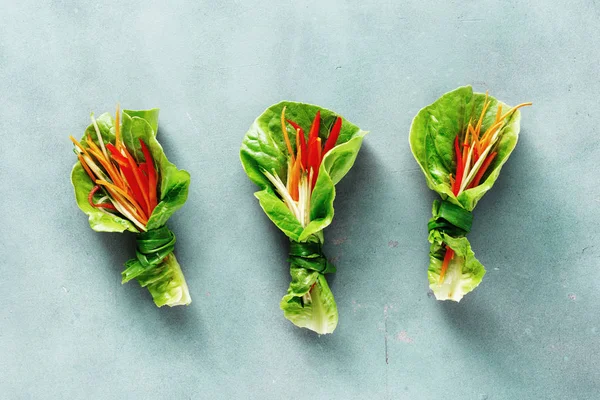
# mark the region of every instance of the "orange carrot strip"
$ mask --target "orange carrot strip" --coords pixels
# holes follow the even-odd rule
[[[103,166],[115,184],[119,186],[123,186],[123,181],[122,183],[116,169],[112,163],[109,158],[106,158],[101,150],[93,141],[89,135],[86,140],[89,147],[90,152],[93,150],[94,155]]]
[[[301,167],[302,165],[302,139],[301,139],[299,130],[297,130],[296,133],[296,149],[297,153],[296,155],[296,159],[300,161]]]
[[[118,164],[127,166],[128,162],[127,158],[122,155],[113,144],[109,143],[105,146],[109,149],[111,155],[113,158]]]
[[[489,166],[494,159],[498,152],[494,152],[489,155],[488,155],[486,159],[481,166],[479,170],[475,176],[473,180],[469,186],[469,188],[472,188],[478,186],[481,179]]]
[[[463,142],[462,155],[462,159],[465,163],[468,153],[470,141],[468,140],[469,136],[469,129],[467,129],[465,133],[465,137]],[[471,137],[471,141],[472,141],[474,136],[472,133]]]
[[[480,155],[477,144],[473,148],[473,164],[476,164],[480,156]]]
[[[88,150],[98,161],[102,165],[113,182],[115,184],[120,187],[123,187],[124,185],[120,178],[119,174],[109,161],[105,159],[99,148],[94,148],[90,147]]]
[[[481,114],[476,127],[475,129],[479,134],[482,125],[483,119],[487,110],[487,109],[491,103],[492,102],[488,102],[488,93],[486,90],[486,96],[484,102],[484,106],[483,106]]]
[[[76,140],[73,136],[69,136],[69,138],[80,151],[86,155],[90,156],[88,155],[90,154],[86,151],[88,150],[82,146],[81,143]]]
[[[291,124],[294,128],[296,131],[297,138],[299,135],[300,143],[300,148],[302,148],[302,153],[304,154],[304,158],[302,160],[302,164],[306,169],[307,165],[307,157],[308,153],[307,148],[307,141],[303,130],[298,124],[293,121],[288,119],[287,122]],[[297,146],[297,152],[298,150],[298,144]]]
[[[294,201],[298,201],[299,197],[299,186],[300,170],[301,162],[300,158],[296,158],[296,160],[292,169],[291,183],[290,184],[291,188],[290,195]]]
[[[128,202],[116,191],[109,187],[105,187],[109,194],[113,199],[116,202],[135,218],[137,221],[143,225],[147,225],[147,219],[143,213],[143,211],[141,211]]]
[[[479,137],[477,133],[476,134],[475,129],[470,123],[467,130],[471,133],[471,135],[474,141],[479,141]]]
[[[303,157],[304,159],[303,149],[301,146],[298,151],[297,159],[299,166],[298,175],[298,179],[299,181],[300,174],[303,169],[306,170],[307,168],[307,166],[303,164]]]
[[[501,117],[502,120],[509,116],[511,114],[518,109],[522,107],[529,106],[533,105],[532,104],[532,102],[528,102],[526,103],[522,103],[518,105],[513,107],[506,113]]]
[[[440,285],[443,281],[445,276],[445,274],[448,268],[450,260],[454,257],[455,252],[451,248],[446,245],[446,251],[441,270],[440,272],[439,281]]]
[[[131,204],[142,217],[143,215],[143,219],[147,220],[146,214],[143,209],[138,203],[135,199],[134,199],[122,189],[102,179],[96,180],[96,184],[104,186],[113,191],[117,193],[129,201]],[[123,205],[123,202],[119,202]]]
[[[482,141],[486,141],[489,142],[494,134],[498,129],[501,129],[503,124],[504,124],[504,120],[497,120],[491,127],[487,129],[482,138]]]
[[[81,164],[85,170],[92,181],[93,182],[97,179],[83,158],[84,157],[79,154],[77,156]]]
[[[295,160],[295,159],[291,144],[287,131],[287,128],[285,122],[285,114],[286,106],[284,106],[282,110],[281,117],[281,127],[284,138],[287,148],[289,157],[290,157],[292,161],[292,165],[294,164]]]

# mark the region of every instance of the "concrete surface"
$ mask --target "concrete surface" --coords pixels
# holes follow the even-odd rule
[[[600,399],[600,190],[599,79],[600,7],[596,1],[575,0],[561,5],[546,1],[411,1],[153,2],[136,0],[125,2],[35,1],[3,2],[0,14],[0,187],[3,209],[0,236],[0,397],[8,399],[477,399]],[[354,169],[338,186],[335,221],[327,231],[326,254],[337,261],[338,273],[329,279],[339,306],[340,322],[334,335],[319,337],[284,320],[278,304],[288,285],[287,241],[262,212],[237,156],[245,130],[266,107],[283,99],[311,102],[335,110],[369,132]],[[147,291],[134,283],[120,286],[121,265],[135,253],[133,235],[94,233],[75,203],[68,175],[75,159],[67,135],[81,136],[90,112],[113,111],[117,101],[127,108],[161,107],[159,135],[170,159],[193,175],[189,201],[169,222],[178,238],[176,253],[186,275],[194,302],[188,308],[156,309]],[[436,302],[428,293],[426,274],[428,248],[426,228],[434,193],[429,191],[407,144],[411,117],[442,94],[466,83],[512,104],[533,100],[534,106],[522,112],[521,140],[497,183],[477,207],[470,242],[488,272],[481,286],[459,304]]]

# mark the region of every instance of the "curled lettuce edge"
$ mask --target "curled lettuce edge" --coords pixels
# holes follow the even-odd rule
[[[438,193],[442,199],[459,206],[468,211],[472,211],[486,192],[491,189],[498,177],[503,166],[516,146],[520,129],[520,114],[518,110],[509,116],[501,132],[501,139],[498,145],[498,155],[490,166],[479,186],[463,191],[457,198],[452,192],[448,176],[455,167],[452,148],[454,137],[467,125],[470,115],[479,115],[485,95],[484,93],[474,93],[471,86],[463,86],[444,94],[433,103],[421,109],[412,121],[409,138],[411,151],[425,176],[428,187]],[[441,232],[434,231],[428,236],[431,243],[428,277],[430,288],[438,300],[453,300],[458,302],[467,293],[473,290],[480,284],[485,273],[485,267],[476,259],[466,236],[455,238]],[[455,258],[451,260],[443,282],[438,282],[444,255],[444,244],[450,246],[456,253]],[[506,111],[511,107],[490,96],[491,104],[484,117],[483,126],[489,126],[488,122],[494,116],[499,105]]]
[[[460,237],[456,238],[434,230],[430,252],[430,263],[427,274],[430,288],[433,292],[437,300],[452,300],[458,302],[468,293],[475,289],[481,282],[486,272],[482,264],[476,259],[469,242],[466,237]],[[454,258],[449,262],[448,269],[446,270],[443,282],[440,282],[440,274],[445,252],[445,248],[443,244],[449,245],[455,252]]]
[[[324,275],[318,272],[305,269],[291,267],[290,272],[292,279],[287,294],[283,297],[280,303],[280,307],[283,311],[285,318],[295,324],[296,326],[309,329],[319,334],[324,334],[333,333],[337,326],[338,322],[338,315],[337,306],[332,292]]]
[[[282,178],[287,176],[287,157],[280,126],[280,116],[282,108],[286,105],[286,117],[306,128],[310,127],[317,110],[321,111],[322,124],[319,136],[325,139],[337,114],[331,111],[315,105],[284,101],[268,107],[254,122],[245,136],[240,153],[240,157],[243,168],[251,180],[262,189],[254,193],[267,216],[290,240],[299,242],[318,241],[323,244],[323,229],[332,223],[334,213],[335,185],[342,179],[354,164],[363,139],[368,132],[362,130],[342,117],[342,128],[336,146],[324,156],[316,183],[311,196],[310,211],[311,222],[304,228],[277,194],[276,190],[261,171],[274,171]],[[292,279],[286,295],[282,299],[280,305],[285,317],[297,326],[307,328],[319,334],[331,333],[335,330],[338,320],[337,306],[324,274],[292,265],[290,271]],[[295,134],[289,129],[290,141],[295,144]]]
[[[158,124],[158,108],[148,110],[123,110],[122,117],[121,133],[124,142],[134,158],[142,157],[138,139],[143,139],[150,151],[160,175],[160,200],[149,219],[146,226],[147,230],[156,229],[165,225],[170,216],[184,204],[188,195],[190,176],[187,171],[179,169],[167,159],[162,147],[156,139]],[[158,307],[164,306],[189,305],[191,301],[188,287],[180,267],[172,252],[157,268],[161,273],[149,272],[136,278],[142,287],[147,287]],[[140,233],[138,229],[128,220],[90,205],[88,201],[88,194],[94,185],[78,160],[71,171],[71,180],[78,206],[88,217],[90,227],[96,232],[127,232]],[[115,138],[114,121],[110,113],[104,113],[97,118],[96,122],[105,143],[114,142]],[[86,148],[85,139],[89,133],[94,142],[99,145],[94,125],[88,125],[81,142]]]

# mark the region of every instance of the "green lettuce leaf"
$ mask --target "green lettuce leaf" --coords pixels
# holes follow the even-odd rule
[[[90,179],[81,164],[78,161],[74,166],[71,173],[71,181],[75,189],[75,193],[76,201],[80,209],[88,216],[90,227],[97,232],[121,232],[125,231],[138,232],[138,229],[128,220],[97,208],[92,207],[88,201],[88,195],[91,190],[95,186]],[[100,196],[96,195],[94,198],[97,200]]]
[[[466,236],[470,228],[472,218],[470,214],[484,194],[491,188],[497,179],[501,169],[516,145],[520,129],[520,114],[518,110],[509,116],[500,132],[500,140],[496,147],[497,155],[487,170],[478,186],[465,190],[457,197],[453,194],[449,177],[456,169],[456,162],[454,154],[454,140],[457,134],[464,131],[470,119],[477,120],[480,116],[486,95],[473,92],[471,86],[464,86],[443,95],[432,104],[420,110],[411,125],[409,140],[412,153],[424,173],[428,187],[438,193],[442,199],[456,206],[434,202],[433,217],[429,224],[430,258],[428,273],[430,287],[438,300],[451,300],[458,301],[466,294],[479,285],[485,273],[483,265],[476,259]],[[493,124],[499,105],[505,113],[511,107],[490,96],[491,103],[484,116],[481,131],[487,130]],[[455,251],[455,256],[450,262],[442,283],[440,283],[440,274],[446,250],[446,245]]]
[[[331,224],[334,214],[335,185],[345,176],[354,163],[366,132],[342,118],[341,130],[336,146],[325,155],[319,170],[319,174],[311,196],[310,207],[310,223],[304,228],[278,195],[276,189],[265,176],[263,170],[274,173],[284,180],[287,176],[288,160],[286,145],[281,129],[281,111],[286,106],[286,118],[294,121],[304,128],[306,135],[317,111],[321,111],[321,124],[319,134],[324,143],[338,115],[331,111],[314,105],[292,102],[281,102],[270,107],[257,118],[244,137],[240,153],[242,165],[249,178],[262,189],[254,194],[265,213],[278,228],[294,242],[305,243],[313,242],[322,245],[323,241],[322,230]],[[338,322],[337,306],[324,274],[334,271],[333,265],[325,271],[317,271],[309,268],[299,260],[290,259],[292,282],[280,305],[286,318],[298,326],[310,329],[320,334],[333,332]],[[288,134],[295,153],[296,132],[288,126]],[[323,261],[322,253],[313,255]]]
[[[307,328],[319,334],[323,334],[332,333],[336,328],[338,321],[338,314],[335,300],[324,275],[318,272],[296,267],[291,267],[290,272],[292,279],[287,293],[282,299],[280,305],[285,317],[297,326]]]
[[[123,273],[123,284],[134,278],[136,278],[141,287],[146,287],[151,294],[155,303],[159,307],[166,305],[170,306],[189,305],[191,301],[189,290],[180,266],[174,255],[171,251],[156,267],[150,268],[145,268],[135,259],[130,260],[126,265],[126,269]]]
[[[455,238],[439,231],[432,231],[430,237],[432,244],[430,250],[430,263],[428,271],[428,279],[430,284],[430,288],[433,292],[437,300],[447,300],[460,301],[464,295],[475,289],[481,282],[485,273],[485,268],[475,257],[469,242],[466,237],[461,237]],[[440,274],[445,253],[445,248],[442,244],[446,244],[455,251],[455,256],[450,262],[446,271],[443,282],[440,282]]]
[[[146,231],[154,231],[164,226],[171,215],[181,207],[187,199],[190,177],[188,171],[180,170],[167,159],[162,147],[156,139],[159,109],[149,110],[124,110],[122,114],[121,131],[122,139],[130,153],[138,162],[144,159],[139,142],[141,138],[148,146],[160,178],[160,192],[159,201],[148,221]],[[162,262],[136,278],[141,285],[148,288],[157,306],[168,305],[190,304],[189,292],[180,268],[173,254],[171,252]],[[129,231],[141,234],[138,228],[128,220],[99,208],[92,207],[88,201],[88,194],[95,184],[91,180],[80,163],[77,162],[72,171],[71,178],[78,206],[88,217],[91,229],[100,232],[118,232]],[[104,143],[115,143],[115,121],[108,112],[95,119]],[[95,128],[92,123],[86,130],[80,144],[87,148],[85,138],[89,135],[95,143],[99,145]],[[97,202],[102,194],[98,193],[93,197]],[[132,271],[129,261],[127,271]],[[124,278],[124,282],[130,280]]]
[[[292,102],[281,102],[270,107],[256,119],[244,138],[241,149],[240,156],[243,167],[249,178],[263,190],[254,193],[268,217],[293,241],[305,241],[310,236],[322,230],[330,224],[334,214],[333,201],[335,197],[335,186],[351,168],[356,158],[364,137],[368,132],[362,130],[355,125],[342,118],[342,126],[337,144],[324,158],[319,171],[319,175],[311,197],[311,223],[304,229],[293,214],[276,194],[276,190],[263,173],[263,170],[274,171],[284,180],[287,175],[287,152],[285,142],[281,131],[280,118],[283,107],[286,106],[286,118],[294,121],[306,129],[310,127],[317,111],[321,110],[321,128],[319,134],[324,143],[337,116],[334,112],[314,105]],[[293,129],[287,130],[295,152],[295,133]]]

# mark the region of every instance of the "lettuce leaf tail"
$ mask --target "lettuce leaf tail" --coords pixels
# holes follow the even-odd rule
[[[174,233],[165,226],[138,234],[136,238],[137,245],[136,258],[130,260],[125,264],[126,268],[122,274],[122,284],[135,278],[142,287],[147,287],[153,298],[156,305],[160,307],[164,305],[173,306],[190,304],[191,300],[186,281],[179,265],[173,253],[176,240]]]
[[[433,218],[428,222],[430,247],[430,262],[428,273],[430,288],[433,292],[437,300],[447,300],[460,301],[463,296],[477,287],[485,274],[485,267],[476,259],[466,236],[470,231],[473,217],[471,212],[450,202],[434,200],[432,212]],[[443,279],[440,279],[441,270],[447,247],[451,248],[455,253],[454,258],[450,261]]]
[[[309,242],[301,242],[291,241],[290,248],[290,272],[292,279],[286,295],[282,299],[280,305],[285,317],[297,326],[307,328],[319,334],[331,333],[335,330],[338,320],[338,312],[334,297],[325,278],[325,274],[336,272],[335,266],[329,262],[323,254],[322,249],[322,234],[309,237]]]

